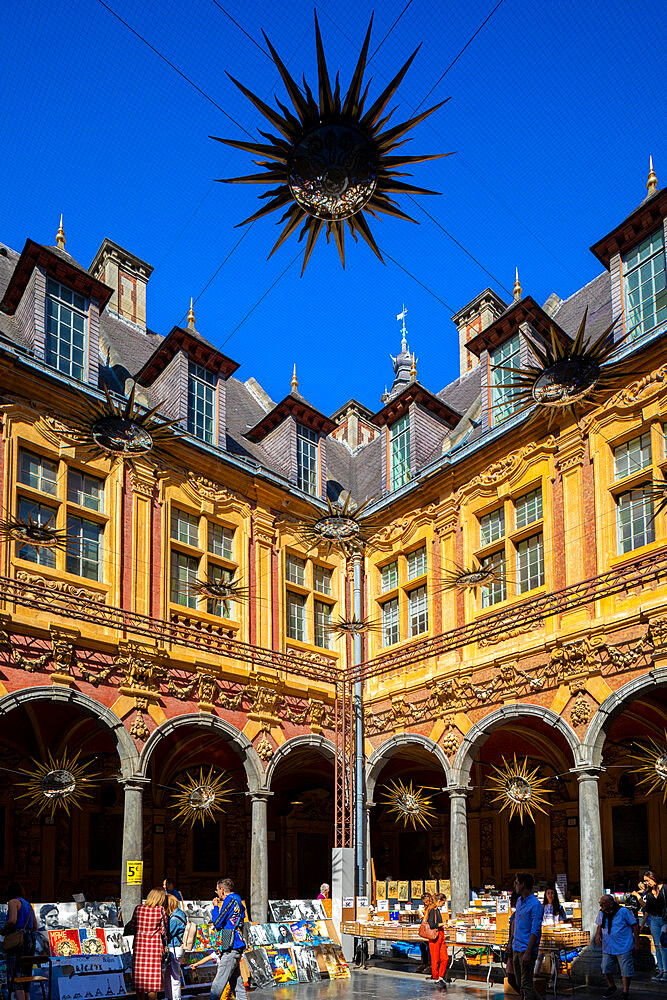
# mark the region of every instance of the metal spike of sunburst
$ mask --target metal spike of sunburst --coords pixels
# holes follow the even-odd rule
[[[85,400],[85,414],[76,422],[76,444],[87,451],[92,459],[106,458],[114,461],[119,458],[131,461],[140,456],[147,456],[178,436],[173,426],[178,423],[178,419],[165,420],[157,416],[162,402],[147,411],[135,401],[136,387],[134,385],[127,400],[115,401],[105,386],[104,390],[106,399],[92,406]],[[81,409],[81,401],[75,409]]]
[[[19,545],[32,547],[38,549],[44,548],[66,550],[70,539],[66,530],[56,528],[53,517],[43,523],[34,519],[30,513],[27,518],[11,517],[0,520],[0,538],[9,542],[16,541]]]
[[[475,590],[481,587],[489,587],[496,583],[507,585],[512,582],[500,572],[500,566],[491,562],[484,562],[470,566],[454,563],[443,571],[440,586],[436,592],[443,592],[451,590]]]
[[[216,774],[212,766],[205,775],[202,766],[198,775],[188,774],[184,781],[175,783],[177,790],[173,796],[173,803],[170,808],[177,810],[174,819],[180,820],[182,826],[189,822],[191,829],[198,820],[204,825],[206,820],[214,818],[217,814],[224,811],[224,807],[230,800],[231,779],[223,773]]]
[[[297,537],[307,546],[309,551],[319,547],[325,547],[327,557],[334,548],[347,557],[363,552],[369,545],[370,537],[376,526],[371,517],[361,516],[373,500],[369,499],[359,506],[355,506],[349,494],[343,503],[333,503],[327,498],[328,511],[325,515],[319,514],[314,520],[296,522],[293,529]]]
[[[663,803],[667,801],[667,729],[665,735],[665,743],[661,744],[651,737],[648,746],[636,744],[634,748],[637,753],[629,754],[631,759],[639,761],[641,766],[633,769],[633,773],[643,776],[637,785],[647,785],[647,794],[655,793],[662,793]]]
[[[586,308],[575,341],[565,347],[552,324],[549,342],[542,335],[538,340],[524,334],[536,362],[522,368],[494,365],[495,369],[510,373],[511,377],[504,385],[511,404],[519,403],[512,416],[537,406],[536,416],[543,407],[549,409],[549,425],[567,410],[576,418],[576,406],[596,402],[623,385],[624,381],[637,373],[629,368],[626,362],[612,362],[611,358],[625,340],[614,341],[615,320],[595,340],[585,339],[585,332],[588,308]],[[509,406],[506,399],[496,409]]]
[[[379,632],[382,628],[381,622],[367,618],[353,616],[350,618],[345,618],[341,616],[337,620],[329,622],[325,627],[328,632],[342,637],[349,636],[353,637],[371,632]]]
[[[211,137],[260,158],[254,161],[264,172],[222,180],[226,183],[250,183],[278,185],[259,197],[270,201],[239,225],[244,225],[280,209],[285,210],[278,224],[286,223],[270,255],[301,225],[299,242],[306,238],[302,275],[321,231],[325,231],[328,243],[333,234],[341,261],[345,268],[344,223],[356,242],[360,235],[382,262],[382,257],[362,211],[385,214],[414,222],[389,195],[403,193],[436,194],[397,179],[408,175],[398,168],[451,154],[388,155],[405,142],[404,135],[443,105],[444,101],[393,128],[382,131],[395,109],[384,115],[385,110],[416,55],[417,49],[371,106],[365,110],[368,87],[361,93],[373,21],[372,16],[347,94],[341,98],[338,76],[332,92],[318,21],[315,15],[319,105],[304,78],[302,88],[294,81],[265,34],[264,38],[293,105],[294,113],[276,100],[280,113],[273,110],[236,79],[229,78],[270,123],[279,136],[258,130],[267,144]]]
[[[653,513],[648,523],[652,524],[658,515],[667,509],[667,481],[663,480],[652,480],[651,484],[644,485],[644,492],[651,500],[653,504]]]
[[[188,590],[200,597],[223,602],[234,601],[241,603],[247,600],[250,592],[248,587],[241,584],[240,580],[236,580],[232,577],[228,578],[224,576],[218,577],[209,576],[203,579],[198,579],[188,583]]]
[[[397,821],[401,820],[406,828],[411,823],[413,830],[420,826],[428,829],[436,815],[430,796],[426,795],[423,788],[413,785],[412,779],[407,785],[400,779],[396,779],[386,787],[381,794],[390,814],[395,814]]]
[[[22,769],[18,772],[26,776],[28,780],[17,783],[26,790],[17,796],[17,800],[27,799],[26,808],[36,808],[39,815],[48,810],[52,819],[57,809],[64,809],[69,816],[71,807],[81,809],[83,800],[93,798],[94,782],[100,778],[99,774],[90,771],[91,764],[79,764],[80,752],[71,757],[66,750],[60,757],[54,757],[49,750],[47,762],[41,762],[33,759],[31,769]]]
[[[502,767],[492,766],[496,773],[488,779],[492,791],[499,792],[491,802],[501,802],[500,813],[509,807],[509,819],[517,813],[523,825],[524,813],[534,822],[533,810],[545,813],[544,805],[549,804],[543,790],[549,779],[537,777],[539,767],[529,770],[527,756],[519,763],[514,753],[513,765],[502,757]]]

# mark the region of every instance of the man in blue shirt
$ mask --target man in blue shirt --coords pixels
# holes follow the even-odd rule
[[[218,880],[216,891],[216,896],[213,900],[212,920],[213,926],[211,940],[218,957],[218,969],[211,987],[210,1000],[220,1000],[228,983],[236,1000],[247,1000],[247,994],[239,966],[241,956],[245,947],[245,943],[242,936],[243,925],[246,917],[244,906],[239,895],[234,892],[234,883],[230,878]],[[223,931],[230,932],[223,935]]]
[[[602,945],[602,971],[606,978],[610,987],[603,994],[603,998],[611,998],[617,991],[614,976],[614,972],[617,962],[620,969],[623,987],[622,999],[627,1000],[631,981],[634,974],[634,963],[633,952],[639,949],[639,941],[637,920],[631,910],[620,906],[613,896],[605,895],[600,900],[600,911],[596,919],[595,945]]]
[[[534,961],[537,955],[540,941],[543,915],[543,905],[533,891],[533,876],[527,872],[516,875],[514,887],[518,897],[512,928],[511,948],[515,978],[522,1000],[536,1000],[537,994],[533,985],[533,973]]]
[[[175,897],[179,902],[183,902],[183,897],[180,891],[174,887],[173,881],[169,878],[165,878],[163,882],[163,887],[166,893]]]

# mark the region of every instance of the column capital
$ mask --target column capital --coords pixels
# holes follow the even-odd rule
[[[593,781],[597,782],[602,774],[607,770],[604,767],[591,764],[581,764],[570,769],[570,773],[576,775],[578,782]]]
[[[471,795],[473,790],[472,787],[465,785],[453,785],[446,788],[446,790],[450,797],[451,798],[462,798],[464,799]]]
[[[119,784],[123,786],[124,790],[133,789],[131,790],[143,791],[143,788],[151,784],[151,778],[137,775],[126,777],[117,778]]]
[[[268,789],[257,789],[252,791],[248,791],[244,793],[246,796],[250,797],[252,801],[265,801],[269,798],[274,795],[274,792]]]
[[[371,801],[367,800],[363,803],[363,807],[366,811],[370,812],[371,809],[375,807],[378,803]]]

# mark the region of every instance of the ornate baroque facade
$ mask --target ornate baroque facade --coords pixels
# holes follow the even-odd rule
[[[565,302],[552,295],[543,308],[518,288],[509,307],[488,289],[456,315],[462,376],[436,394],[421,386],[405,339],[394,363],[395,383],[376,413],[352,399],[328,418],[293,390],[276,405],[255,381],[235,378],[237,367],[189,324],[162,337],[146,326],[146,289],[151,266],[106,239],[88,271],[63,249],[27,242],[21,254],[0,246],[1,476],[4,521],[0,597],[0,706],[4,771],[0,781],[2,871],[24,878],[34,899],[115,892],[127,862],[144,859],[146,886],[170,873],[186,894],[200,895],[222,869],[236,873],[259,920],[271,895],[310,894],[329,872],[330,849],[352,844],[351,804],[363,794],[370,852],[378,877],[451,877],[455,909],[466,904],[469,884],[502,883],[519,864],[544,878],[562,873],[581,889],[587,919],[604,884],[636,874],[642,864],[667,868],[667,827],[660,794],[645,795],[635,770],[632,746],[662,737],[667,715],[667,512],[659,505],[667,464],[667,365],[664,243],[667,193],[649,185],[649,195],[631,215],[593,249],[605,268],[601,276]],[[549,331],[573,339],[586,308],[591,336],[599,335],[612,320],[634,371],[617,390],[549,424],[545,413],[517,413],[498,366],[515,367],[529,357],[523,334]],[[16,801],[17,771],[66,749],[90,762],[97,774],[95,800],[70,817],[42,818]],[[354,662],[352,640],[330,628],[353,615],[353,560],[325,545],[308,549],[303,530],[347,497],[366,508],[369,542],[362,560],[362,615],[377,626],[364,635],[361,662]],[[519,826],[494,804],[487,778],[514,754],[529,761],[549,783],[547,812]],[[194,829],[173,822],[172,797],[180,781],[203,765],[229,774],[234,792],[221,822]],[[393,777],[409,777],[431,790],[437,816],[430,830],[411,834],[389,820],[382,791]],[[350,691],[362,680],[366,788],[353,788]],[[25,525],[60,532],[51,546],[30,544]],[[485,585],[462,587],[454,578],[492,565]],[[211,584],[232,582],[233,600],[219,600]],[[132,455],[117,455],[132,419]],[[122,884],[127,902],[140,890]]]

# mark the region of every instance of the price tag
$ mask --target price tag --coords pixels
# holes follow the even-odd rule
[[[128,861],[127,863],[126,882],[127,885],[141,885],[143,881],[143,861],[132,862]]]
[[[377,908],[378,912],[389,912],[389,901],[385,899],[386,900],[377,900]]]
[[[498,898],[497,900],[496,911],[498,914],[503,913],[509,913],[509,900],[506,898]]]

